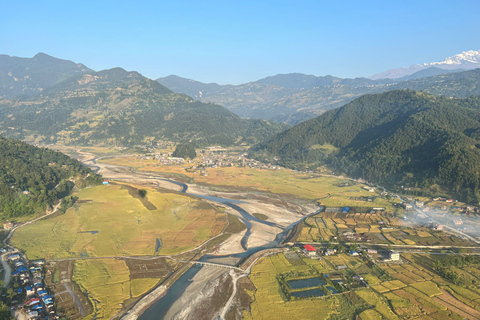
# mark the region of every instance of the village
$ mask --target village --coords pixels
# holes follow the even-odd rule
[[[59,317],[55,309],[53,297],[49,293],[48,289],[44,282],[44,260],[27,261],[19,252],[8,254],[8,262],[12,270],[13,282],[11,293],[7,290],[7,295],[10,300],[13,309],[17,312],[23,313],[26,319],[58,319]]]
[[[208,168],[233,167],[244,167],[266,169],[280,169],[280,166],[262,162],[248,158],[248,154],[244,152],[244,148],[223,148],[218,146],[216,147],[209,147],[199,150],[195,159],[188,159],[173,157],[171,152],[155,153],[137,154],[136,157],[141,160],[153,160],[158,161],[158,165],[183,165],[186,169],[195,171],[198,170],[203,175],[208,175]]]

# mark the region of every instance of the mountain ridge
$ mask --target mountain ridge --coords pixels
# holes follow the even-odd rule
[[[370,76],[370,79],[374,80],[387,79],[385,78],[394,79],[405,77],[410,75],[416,72],[426,69],[430,67],[435,67],[446,70],[461,69],[469,70],[472,69],[480,68],[480,50],[477,51],[473,50],[469,50],[453,56],[445,58],[444,60],[437,62],[426,63],[420,64],[415,64],[408,67],[398,68],[392,69]]]
[[[366,78],[342,79],[331,76],[319,77],[297,73],[291,74],[282,74],[235,86],[230,85],[226,86],[215,84],[214,88],[193,80],[175,77],[175,85],[170,86],[173,91],[185,93],[200,101],[221,104],[241,117],[254,118],[283,122],[294,125],[317,116],[324,112],[341,106],[364,94],[380,93],[396,89],[411,88],[409,89],[430,91],[430,85],[433,89],[431,93],[464,97],[469,94],[480,94],[480,92],[473,82],[480,81],[480,74],[473,70],[465,71],[447,70],[431,67],[404,78],[396,80],[387,79],[379,80],[373,80]],[[169,83],[161,78],[156,80],[168,87]],[[461,88],[462,81],[468,81],[466,88],[470,88],[471,90]],[[439,87],[440,82],[444,82],[443,89]],[[449,89],[447,83],[451,86],[454,90]],[[472,79],[473,75],[477,80]],[[195,86],[190,86],[193,82]]]
[[[267,137],[281,130],[284,126],[261,120],[242,119],[223,107],[215,104],[198,102],[183,94],[175,93],[157,82],[147,78],[134,71],[127,71],[121,68],[111,69],[77,74],[50,87],[33,97],[0,100],[0,129],[5,135],[38,143],[91,144],[123,145],[127,146],[140,145],[164,139],[180,142],[193,142],[199,145],[209,145],[213,144],[228,145],[244,142],[255,143],[258,137]]]

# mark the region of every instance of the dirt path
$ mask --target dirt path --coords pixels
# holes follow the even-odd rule
[[[241,278],[249,275],[249,273],[245,273],[239,274],[232,270],[231,269],[230,274],[232,278],[233,287],[233,291],[229,299],[225,305],[219,317],[223,320],[231,306],[231,305],[234,300],[236,296],[237,290],[237,284],[239,279]]]
[[[72,299],[77,307],[78,310],[81,316],[84,317],[87,315],[86,311],[83,305],[77,295],[73,290],[70,285],[70,280],[63,280],[62,283],[67,292],[69,293],[72,298]]]

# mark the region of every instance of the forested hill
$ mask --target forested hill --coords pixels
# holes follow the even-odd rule
[[[460,99],[433,96],[429,94],[406,90],[363,96],[346,105],[300,124],[274,137],[267,142],[254,146],[250,152],[252,157],[274,161],[276,157],[282,165],[298,168],[313,168],[326,164],[339,171],[374,182],[391,183],[397,182],[403,185],[422,185],[426,187],[436,183],[449,186],[458,191],[464,188],[470,188],[472,194],[468,195],[471,201],[478,190],[480,169],[480,97]]]
[[[38,143],[56,143],[90,145],[101,144],[130,146],[142,144],[146,141],[166,139],[181,142],[194,142],[198,145],[230,145],[243,141],[256,144],[259,138],[269,137],[285,129],[285,125],[275,124],[262,120],[242,119],[223,107],[209,103],[198,102],[185,95],[175,93],[155,81],[146,78],[136,72],[129,72],[119,68],[96,72],[89,72],[73,76],[44,90],[40,96],[28,99],[9,99],[0,100],[0,132],[8,136]]]
[[[76,160],[72,159],[64,154],[47,149],[38,148],[17,140],[9,139],[0,136],[0,220],[8,219],[29,214],[43,210],[48,206],[53,204],[57,199],[68,195],[73,183],[62,180],[69,179],[75,179],[77,186],[81,187],[88,184],[101,183],[101,177],[96,174]]]

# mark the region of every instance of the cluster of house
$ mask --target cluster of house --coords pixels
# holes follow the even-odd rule
[[[44,263],[42,260],[34,261],[29,263],[22,259],[21,255],[19,253],[9,254],[8,258],[9,262],[15,269],[12,274],[14,279],[18,284],[19,286],[16,292],[17,301],[21,300],[25,300],[25,303],[23,303],[22,308],[26,313],[28,319],[38,319],[43,318],[54,319],[58,319],[58,316],[55,310],[53,298],[48,292],[44,284],[42,267]]]
[[[302,250],[308,257],[312,257],[313,258],[318,256],[317,253],[317,249],[310,245],[304,245]],[[337,254],[337,249],[330,248],[326,248],[328,249],[323,250],[323,255],[328,256],[329,256]],[[359,252],[356,250],[351,250],[348,254],[352,255],[353,256],[359,256]]]
[[[432,209],[426,205],[424,201],[415,200],[411,197],[406,197],[407,202],[402,203],[402,207],[406,210],[413,210],[414,208],[422,210],[426,212]],[[448,210],[453,210],[468,215],[476,213],[480,213],[480,208],[471,205],[463,206],[464,207],[458,206],[453,206],[443,205],[438,208],[445,211]],[[456,203],[459,201],[457,200],[439,197],[437,197],[432,199],[432,201],[442,202],[449,203]],[[435,205],[438,206],[438,204]]]
[[[182,158],[172,157],[170,153],[137,155],[137,158],[144,160],[152,160],[159,161],[159,165],[176,165],[191,164],[190,169],[200,169],[205,170],[205,168],[231,167],[235,166],[255,168],[274,169],[280,169],[281,167],[277,165],[267,164],[248,158],[248,154],[244,152],[240,152],[216,147],[208,148],[197,153],[197,157],[194,159],[186,160]]]
[[[314,258],[318,257],[317,253],[317,249],[310,245],[304,245],[302,251],[309,257]],[[400,255],[399,253],[395,251],[390,250],[388,251],[387,252],[387,257],[384,261],[399,261],[400,259]],[[336,255],[338,253],[337,249],[332,248],[328,248],[324,250],[323,251],[323,255],[326,256]],[[360,254],[360,250],[351,250],[347,253],[352,256],[359,256]],[[367,254],[377,254],[377,250],[373,249],[367,249]],[[337,266],[337,269],[344,269],[343,266]],[[347,266],[344,267],[347,268]]]

